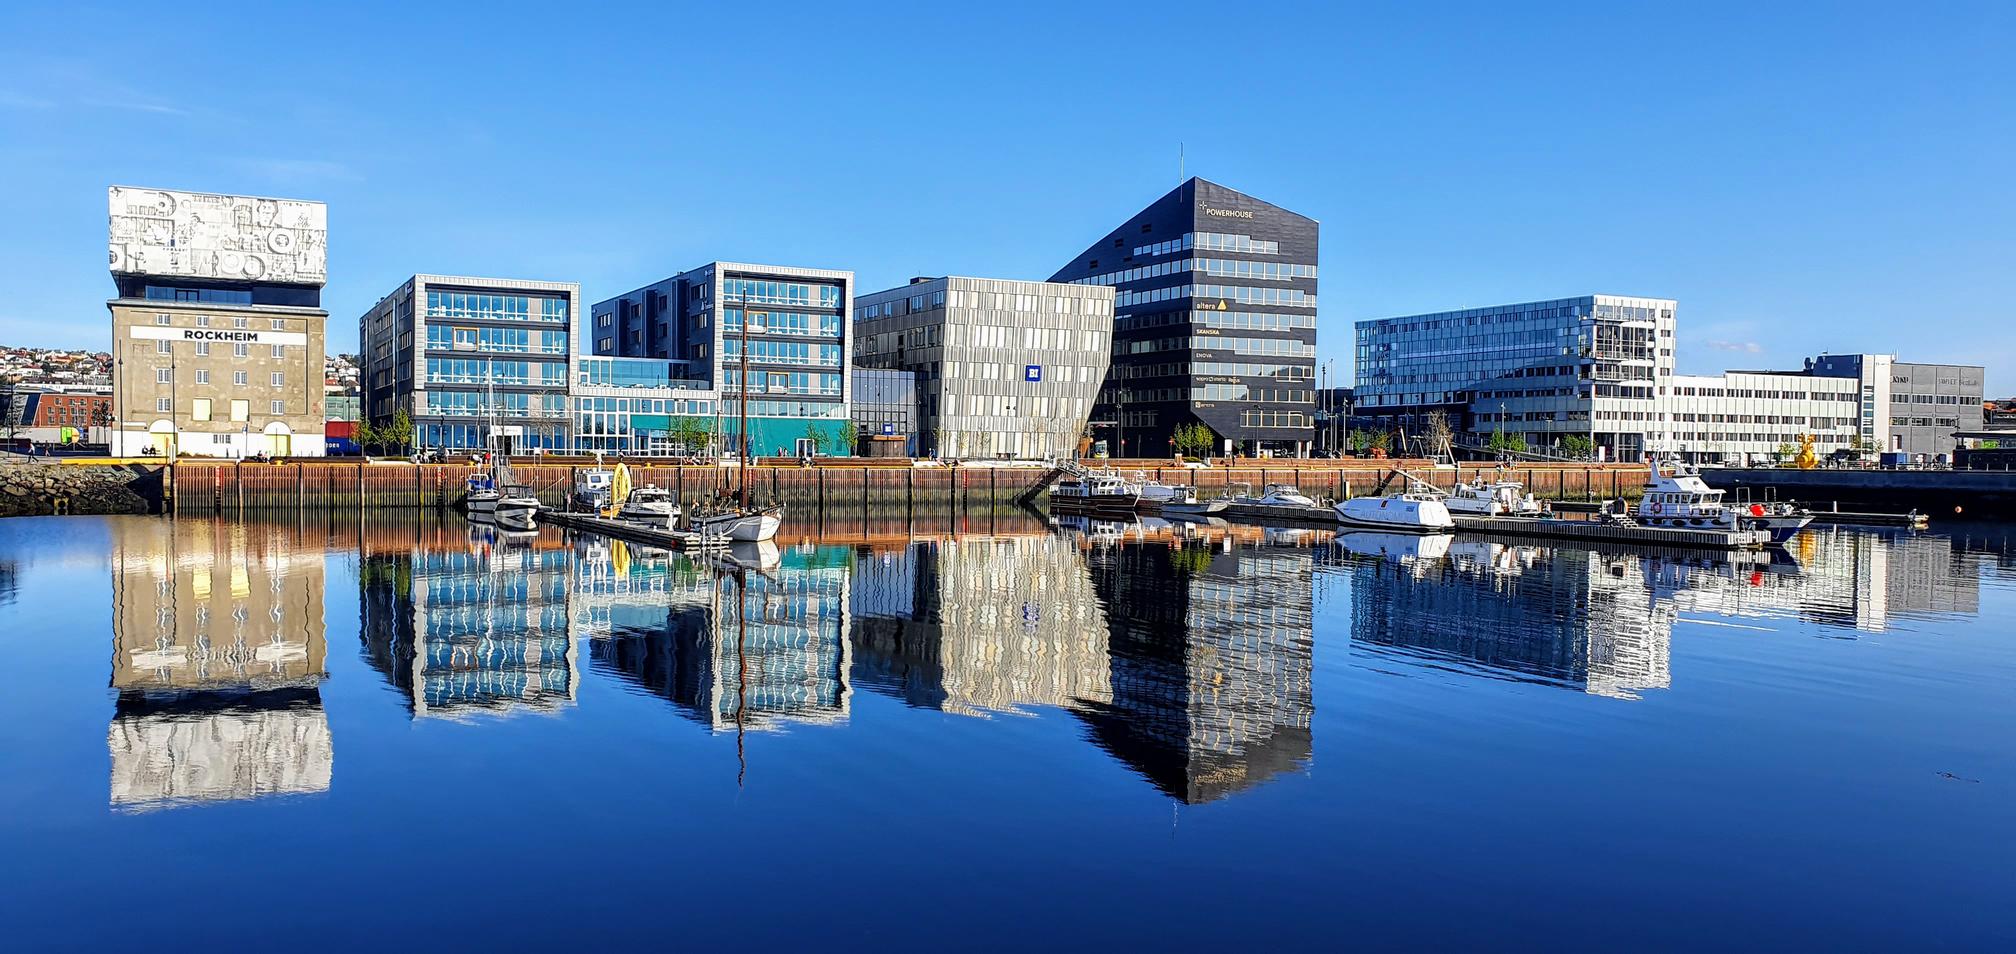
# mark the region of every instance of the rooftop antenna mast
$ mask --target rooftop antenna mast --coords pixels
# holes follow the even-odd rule
[[[1187,173],[1185,149],[1184,143],[1179,140],[1179,183],[1183,181],[1187,181]]]

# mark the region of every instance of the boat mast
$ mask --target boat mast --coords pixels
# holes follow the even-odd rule
[[[750,437],[748,424],[749,376],[749,341],[748,334],[751,315],[747,307],[747,295],[746,290],[736,298],[740,306],[740,399],[738,403],[739,428],[741,440],[741,461],[738,470],[738,502],[744,509],[750,506],[747,477],[751,456],[749,451]]]

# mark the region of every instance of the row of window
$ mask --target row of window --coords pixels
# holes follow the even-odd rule
[[[198,385],[208,385],[212,383],[211,369],[196,369],[193,373],[194,383]],[[174,384],[172,368],[156,368],[156,384]],[[240,387],[249,386],[249,372],[240,370],[233,372],[232,386]],[[285,386],[285,373],[273,371],[270,375],[270,386],[277,388]]]
[[[250,328],[251,319],[244,317],[233,317],[232,322],[232,328],[243,330]],[[167,326],[172,324],[172,316],[168,314],[161,314],[157,313],[154,317],[154,323],[158,326]],[[286,330],[285,319],[268,319],[269,330]],[[199,315],[194,318],[195,327],[211,327],[211,316]]]
[[[566,395],[562,393],[527,394],[523,393],[502,393],[488,394],[477,391],[446,391],[442,392],[425,392],[415,398],[425,398],[417,413],[440,416],[495,416],[504,417],[549,416],[564,414]]]
[[[567,354],[567,332],[554,330],[534,331],[522,328],[477,328],[428,325],[427,349],[433,350],[482,351],[486,352]]]
[[[819,402],[752,400],[749,404],[749,417],[788,417],[826,419],[846,417],[846,406],[836,402]],[[739,417],[738,401],[724,396],[720,403],[722,417]]]
[[[1248,427],[1312,427],[1311,416],[1303,412],[1260,410],[1246,410],[1241,412],[1241,425]]]
[[[1211,285],[1189,285],[1185,284],[1137,291],[1117,292],[1115,303],[1116,308],[1184,298],[1205,299],[1215,298],[1250,305],[1307,308],[1317,308],[1317,297],[1296,289]]]
[[[426,380],[431,383],[498,384],[566,387],[567,366],[561,362],[537,362],[467,358],[431,358],[426,359]]]
[[[1306,264],[1215,259],[1208,258],[1192,259],[1185,258],[1103,273],[1073,280],[1072,284],[1114,286],[1135,281],[1195,271],[1200,271],[1210,276],[1271,281],[1288,281],[1301,278],[1315,278],[1318,267]]]
[[[835,314],[819,314],[800,312],[776,311],[772,312],[754,312],[756,319],[750,323],[749,332],[753,334],[772,334],[835,338],[842,337],[842,316]],[[722,310],[723,332],[738,334],[742,331],[742,310],[735,308],[727,308]]]
[[[730,302],[796,305],[836,309],[842,307],[842,294],[839,286],[786,281],[727,278],[722,281],[722,300]]]
[[[489,294],[431,290],[427,292],[426,315],[431,318],[468,318],[498,320],[536,320],[546,322],[566,322],[569,317],[568,299],[562,298],[521,295]]]
[[[1671,389],[1674,395],[1684,396],[1772,399],[1777,400],[1815,400],[1854,403],[1855,394],[1762,389],[1682,386],[1677,386]]]
[[[841,374],[835,373],[780,372],[750,371],[751,391],[837,396],[842,393]],[[742,387],[740,370],[728,368],[724,373],[724,388],[740,392]]]
[[[1314,357],[1315,345],[1293,339],[1255,338],[1220,336],[1196,336],[1194,337],[1155,339],[1115,342],[1115,354],[1135,354],[1162,351],[1231,351],[1243,355],[1256,355],[1294,357]]]
[[[1137,256],[1148,256],[1168,254],[1193,248],[1249,254],[1279,254],[1280,249],[1278,241],[1255,239],[1248,235],[1207,232],[1187,233],[1180,238],[1133,248],[1133,254]]]
[[[1316,317],[1312,314],[1271,313],[1207,310],[1159,312],[1121,317],[1114,322],[1117,331],[1189,323],[1197,326],[1229,330],[1283,330],[1314,329]]]
[[[1892,417],[1891,426],[1948,427],[1958,427],[1958,418]]]
[[[1241,384],[1210,384],[1190,388],[1189,399],[1195,401],[1243,401],[1285,403],[1313,403],[1313,391],[1308,389],[1254,387]]]
[[[1924,404],[1954,406],[1978,403],[1979,397],[1969,398],[1958,395],[1912,394],[1902,394],[1893,392],[1891,398],[1892,404],[1901,403]]]
[[[1028,380],[1029,366],[1020,364],[993,362],[966,362],[950,361],[943,364],[943,378],[948,379],[964,378],[970,380]],[[1096,371],[1095,367],[1067,365],[1042,365],[1036,373],[1047,376],[1048,382],[1057,383],[1093,382]]]
[[[840,345],[812,344],[806,342],[759,340],[748,341],[750,361],[759,363],[812,365],[826,367],[840,367],[842,363],[842,349]],[[724,361],[740,361],[742,341],[738,338],[726,338],[723,350]]]
[[[1310,365],[1292,365],[1260,363],[1196,362],[1190,366],[1193,374],[1202,375],[1253,377],[1271,377],[1289,379],[1314,379],[1314,368]]]
[[[193,354],[197,356],[210,356],[212,342],[199,341],[193,343]],[[241,358],[249,357],[251,345],[244,343],[233,344],[233,356]],[[174,342],[162,340],[156,342],[156,353],[164,355],[172,354]],[[285,345],[269,345],[269,354],[271,358],[285,358]]]
[[[969,416],[1032,420],[1039,423],[1054,420],[1053,413],[1075,419],[1086,413],[1084,398],[987,394],[974,394],[968,395],[948,394],[943,396],[942,414],[946,416]]]
[[[225,419],[216,417],[212,398],[196,398],[191,401],[190,416],[192,421],[206,422]],[[249,422],[250,402],[246,399],[233,399],[228,402],[228,420],[234,422]],[[269,413],[274,416],[285,415],[285,400],[271,400],[269,404]],[[172,399],[164,397],[156,399],[156,412],[171,413],[173,409]]]

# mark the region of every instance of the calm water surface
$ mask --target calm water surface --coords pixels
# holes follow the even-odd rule
[[[786,528],[792,543],[713,564],[549,530],[513,537],[451,521],[347,523],[324,516],[288,523],[69,517],[0,521],[0,767],[0,926],[10,950],[512,950],[603,945],[917,949],[1088,948],[2010,949],[2016,816],[2016,544],[2004,527],[1954,525],[1930,534],[1810,530],[1777,556],[1737,559],[1375,536],[968,520],[954,536],[922,528]]]

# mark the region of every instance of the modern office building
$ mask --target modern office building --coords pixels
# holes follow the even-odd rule
[[[114,387],[110,450],[115,455],[242,457],[257,454],[316,456],[323,455],[325,321],[320,296],[326,277],[326,206],[320,202],[112,186],[109,190],[109,265],[118,296],[107,302],[112,321]]]
[[[1648,443],[1648,450],[1692,463],[1745,463],[1771,460],[1796,447],[1801,435],[1813,435],[1817,454],[1824,456],[1856,446],[1861,398],[1860,377],[1815,375],[1800,371],[1731,371],[1713,376],[1675,375],[1660,397],[1657,426]]]
[[[914,457],[919,454],[920,419],[917,374],[911,371],[856,367],[850,369],[850,413],[857,430],[857,446],[853,452],[859,456]]]
[[[1859,427],[1865,448],[1877,452],[1908,453],[1916,458],[1950,455],[1956,446],[1958,432],[1977,432],[1984,428],[1984,370],[1983,366],[1930,364],[1898,361],[1893,355],[1822,355],[1807,360],[1807,373],[1816,376],[1854,377],[1862,389],[1864,412]]]
[[[1103,286],[954,277],[915,280],[908,285],[863,296],[856,301],[855,361],[862,366],[914,372],[919,390],[922,453],[932,456],[1040,459],[1075,455],[1101,384],[1107,377],[1113,337],[1113,290]]]
[[[669,363],[668,378],[699,383],[691,400],[712,402],[719,419],[720,450],[734,453],[744,445],[739,430],[740,399],[747,394],[751,452],[755,454],[836,452],[848,411],[847,355],[855,279],[850,271],[714,262],[595,304],[589,333],[595,355],[661,359]],[[743,388],[741,342],[749,341],[749,383]],[[745,310],[751,318],[747,328],[742,325]]]
[[[579,452],[645,456],[706,453],[715,445],[717,400],[713,388],[705,381],[676,377],[687,365],[661,358],[582,356],[575,361],[574,410],[574,445]]]
[[[568,398],[576,316],[580,308],[579,283],[465,277],[419,274],[408,279],[359,318],[365,419],[380,427],[392,421],[401,408],[412,417],[417,448],[462,451],[490,449],[505,454],[568,449]]]
[[[1201,178],[1192,178],[1117,227],[1052,276],[1053,281],[1114,287],[1114,357],[1092,417],[1120,456],[1160,456],[1170,453],[1178,425],[1200,423],[1212,429],[1218,447],[1244,453],[1306,454],[1313,436],[1318,222]]]
[[[1587,294],[1579,297],[1362,321],[1356,327],[1354,413],[1418,435],[1437,411],[1445,416],[1458,442],[1482,445],[1496,431],[1525,438],[1527,445],[1546,452],[1571,436],[1586,438],[1605,459],[1636,460],[1658,429],[1658,391],[1674,374],[1675,300]]]

